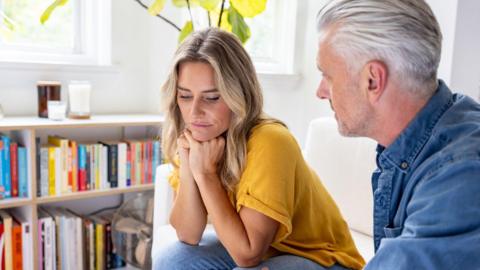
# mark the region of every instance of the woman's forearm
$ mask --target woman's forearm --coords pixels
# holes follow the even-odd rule
[[[207,222],[207,212],[199,192],[197,185],[193,179],[188,179],[188,181],[183,181],[180,185],[174,201],[170,217],[170,223],[176,230],[179,240],[191,245],[197,245],[201,238]]]
[[[250,267],[258,264],[268,249],[273,237],[263,237],[253,230],[248,230],[240,216],[232,205],[225,190],[221,184],[217,175],[204,176],[210,179],[197,179],[198,187],[204,203],[213,224],[218,237],[238,266],[245,267]]]

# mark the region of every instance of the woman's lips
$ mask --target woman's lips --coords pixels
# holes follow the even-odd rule
[[[211,126],[211,124],[205,123],[191,123],[191,126],[197,128],[206,128]]]

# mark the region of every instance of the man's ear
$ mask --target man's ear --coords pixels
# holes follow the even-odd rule
[[[372,104],[378,102],[386,89],[388,77],[388,69],[386,65],[382,62],[377,60],[373,60],[368,62],[364,67],[362,74],[362,78],[364,82],[364,89],[365,87],[367,97]]]

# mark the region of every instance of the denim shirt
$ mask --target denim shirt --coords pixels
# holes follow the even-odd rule
[[[403,269],[407,270],[430,269],[434,270],[443,269],[480,269],[480,105],[470,98],[459,94],[453,94],[443,82],[439,80],[439,86],[435,94],[389,147],[377,146],[377,168],[371,177],[374,197],[374,243],[376,254],[364,269]]]

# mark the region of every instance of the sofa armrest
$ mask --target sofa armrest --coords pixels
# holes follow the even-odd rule
[[[156,170],[154,200],[154,220],[153,225],[154,235],[157,227],[163,225],[168,224],[169,214],[172,205],[173,195],[173,191],[168,182],[168,178],[174,167],[170,164],[163,164],[158,166]]]

